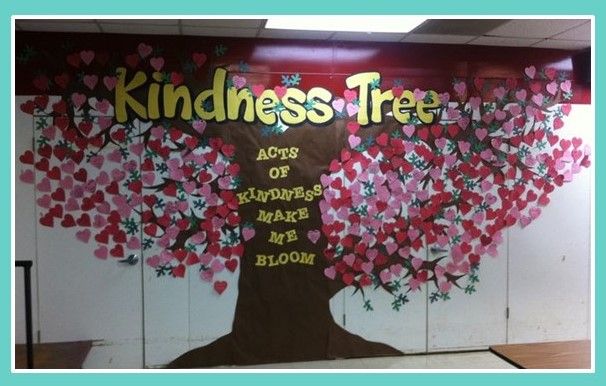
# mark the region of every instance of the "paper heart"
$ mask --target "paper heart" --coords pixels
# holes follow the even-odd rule
[[[204,131],[207,125],[206,121],[202,120],[196,120],[192,123],[192,127],[200,134],[202,134]]]
[[[479,108],[482,101],[481,97],[470,97],[469,100],[470,107],[474,110],[480,109]]]
[[[355,148],[361,143],[361,138],[352,134],[348,136],[348,141],[350,148],[354,149]]]
[[[403,125],[402,128],[403,133],[408,137],[411,138],[413,134],[414,134],[416,129],[414,125]]]
[[[533,95],[531,99],[536,105],[541,106],[542,106],[544,99],[544,97],[541,93]]]
[[[104,84],[108,91],[112,91],[117,83],[117,77],[113,76],[104,76],[103,81]]]
[[[455,83],[453,87],[455,91],[459,96],[463,96],[466,92],[466,86],[465,82],[461,82],[463,81]],[[418,98],[417,100],[419,100]]]
[[[255,236],[255,229],[250,227],[244,227],[242,230],[242,234],[244,241],[247,241],[251,239]]]
[[[137,51],[139,54],[141,58],[145,58],[151,54],[153,50],[151,46],[141,42],[137,47]]]
[[[348,103],[346,107],[346,110],[349,117],[351,117],[357,114],[359,110],[359,106],[356,105],[351,103]]]
[[[46,177],[43,177],[41,181],[36,185],[37,190],[41,192],[50,192],[51,188],[50,180]]]
[[[216,281],[213,285],[213,287],[218,294],[221,295],[227,288],[227,282],[225,281]]]
[[[51,195],[45,194],[37,199],[37,205],[43,208],[50,208],[52,200],[50,196]]]
[[[274,91],[278,99],[282,99],[286,93],[287,91],[287,87],[281,86],[275,86],[274,89]]]
[[[369,261],[361,264],[361,270],[367,274],[370,274],[372,271],[374,267],[374,266],[373,262]]]
[[[380,272],[379,276],[382,283],[386,283],[390,281],[392,277],[392,273],[387,269],[385,269]]]
[[[343,94],[346,101],[350,103],[350,102],[354,101],[357,97],[357,92],[354,90],[345,89]]]
[[[246,81],[247,81],[245,77],[235,75],[233,76],[232,77],[232,82],[236,89],[240,89],[246,85]]]
[[[138,237],[134,236],[132,236],[128,241],[126,245],[128,249],[135,250],[136,250],[141,248],[141,243]]]
[[[345,263],[351,267],[352,266],[353,266],[355,259],[355,255],[353,254],[347,254],[349,255],[345,255],[342,259]]]
[[[256,84],[251,87],[254,96],[258,98],[259,97],[262,95],[265,90],[265,85],[260,84]]]
[[[100,259],[107,259],[108,255],[108,250],[106,246],[99,246],[94,252],[95,257],[99,258]]]
[[[470,151],[471,145],[469,142],[463,141],[458,141],[458,147],[462,153],[466,153]]]
[[[338,112],[342,112],[344,107],[345,107],[345,102],[342,98],[338,98],[334,100],[333,100],[331,104],[334,110]]]
[[[105,160],[104,156],[99,154],[91,157],[89,161],[90,164],[98,169],[101,169]]]
[[[414,99],[417,101],[421,101],[425,98],[426,94],[426,92],[416,88],[413,92]]]
[[[198,232],[196,233],[190,237],[189,241],[194,244],[202,244],[206,239],[206,233],[204,232]]]
[[[29,169],[28,169],[20,171],[19,180],[24,183],[33,184],[35,180],[35,175],[33,171]]]
[[[89,239],[90,239],[91,233],[89,229],[85,229],[77,232],[76,233],[76,238],[84,243],[88,243]]]
[[[546,89],[551,95],[555,95],[558,91],[558,85],[556,82],[552,82],[548,84],[547,83]]]
[[[504,87],[503,86],[499,86],[493,90],[493,94],[498,100],[502,100],[505,96],[506,95],[506,91]]]
[[[91,90],[93,90],[96,86],[98,82],[98,76],[96,75],[84,75],[82,79],[82,82]]]
[[[160,57],[154,57],[150,59],[150,64],[155,71],[159,71],[163,68],[165,63],[164,58]]]
[[[531,65],[531,66],[525,68],[524,72],[530,79],[534,79],[534,78],[536,74],[536,70],[535,66]]]
[[[138,143],[134,143],[129,146],[129,149],[134,155],[139,156],[141,155],[144,149],[144,144],[140,142]]]
[[[311,230],[307,232],[307,236],[310,241],[314,244],[316,244],[320,237],[320,231],[316,230]]]
[[[324,269],[324,275],[329,278],[331,279],[335,279],[336,275],[336,270],[334,266],[330,266],[330,267]]]

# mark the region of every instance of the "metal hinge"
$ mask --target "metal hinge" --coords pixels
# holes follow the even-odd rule
[[[41,341],[41,331],[39,330],[37,330],[37,343],[40,343]]]
[[[510,314],[510,310],[509,307],[506,307],[505,313],[506,319],[509,319]]]
[[[346,316],[344,313],[342,317],[343,317],[343,326],[347,325],[346,324]]]

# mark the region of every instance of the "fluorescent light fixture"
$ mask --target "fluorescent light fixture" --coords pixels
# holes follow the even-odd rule
[[[304,16],[287,16],[268,18],[265,28],[270,29],[306,30],[321,31],[335,31],[377,33],[408,33],[427,19],[423,17],[411,16],[345,16],[308,15]]]

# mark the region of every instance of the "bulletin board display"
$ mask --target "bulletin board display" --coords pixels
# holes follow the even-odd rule
[[[18,95],[36,95],[17,107],[33,118],[34,148],[19,155],[18,179],[35,186],[39,227],[59,229],[73,241],[73,248],[86,244],[93,249],[90,258],[101,264],[141,257],[145,272],[159,281],[194,277],[208,290],[200,295],[219,301],[229,293],[236,297],[233,319],[226,335],[201,347],[183,351],[169,364],[176,368],[399,354],[400,350],[350,333],[335,322],[328,306],[333,295],[349,287],[372,319],[373,306],[368,294],[382,291],[389,294],[390,307],[397,313],[425,288],[431,301],[447,301],[454,290],[473,294],[483,258],[498,255],[507,227],[526,227],[549,209],[551,193],[590,166],[591,149],[577,136],[561,135],[572,105],[589,103],[590,87],[575,78],[573,56],[566,51],[492,47],[185,37],[20,33],[16,35],[16,90]]]

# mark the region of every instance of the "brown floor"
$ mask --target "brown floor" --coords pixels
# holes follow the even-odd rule
[[[490,351],[516,366],[520,368],[533,369],[587,369],[591,368],[591,341],[587,340],[580,341],[549,342],[539,343],[495,345],[490,347]]]
[[[92,345],[92,341],[77,341],[75,342],[66,342],[38,344],[34,344],[34,368],[41,369],[80,369]],[[19,344],[15,346],[15,365],[17,369],[27,369],[26,345]]]

